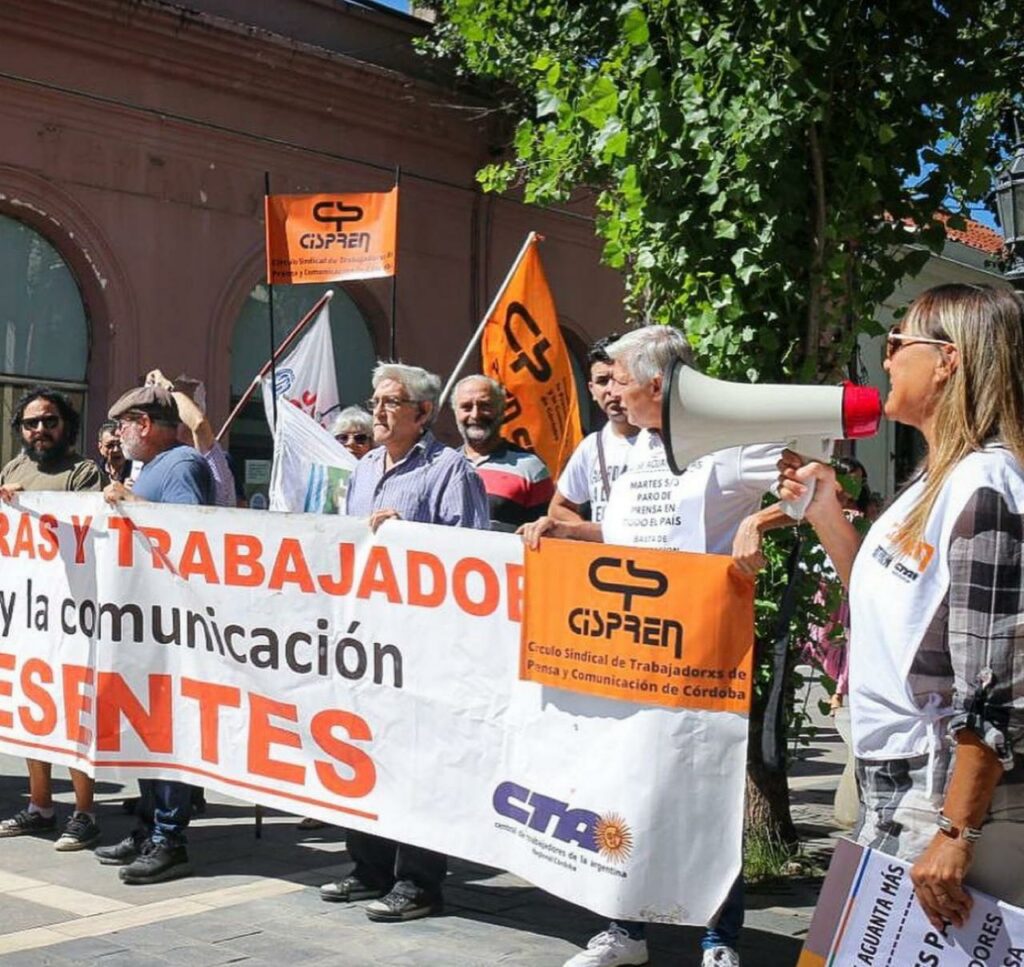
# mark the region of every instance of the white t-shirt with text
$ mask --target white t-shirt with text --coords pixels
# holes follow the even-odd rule
[[[602,523],[603,539],[606,543],[674,549],[699,553],[730,554],[735,535],[742,520],[759,509],[763,495],[778,482],[777,464],[783,449],[779,444],[741,446],[724,449],[692,462],[679,477],[671,472],[660,433],[642,429],[631,451],[628,466],[614,483]]]

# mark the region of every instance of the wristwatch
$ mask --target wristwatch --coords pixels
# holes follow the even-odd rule
[[[936,813],[936,821],[938,826],[941,831],[952,839],[961,838],[966,842],[973,843],[980,839],[982,832],[982,828],[969,826],[957,827],[941,810]]]

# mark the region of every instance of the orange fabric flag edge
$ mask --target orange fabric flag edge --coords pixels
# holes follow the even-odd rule
[[[569,353],[559,325],[556,308],[540,258],[536,235],[505,288],[484,328],[481,343],[483,371],[506,387],[507,406],[503,428],[504,434],[512,443],[537,452],[556,480],[582,436],[578,397]]]

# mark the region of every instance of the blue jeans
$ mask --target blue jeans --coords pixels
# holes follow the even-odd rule
[[[191,818],[193,789],[190,784],[166,780],[139,779],[140,797],[138,816],[149,832],[150,837],[154,843],[171,847],[183,846],[186,841],[185,830]]]
[[[717,946],[727,946],[735,948],[744,922],[745,909],[744,896],[744,883],[742,872],[730,889],[714,923],[707,927],[701,941],[701,950],[707,950]],[[625,930],[631,939],[638,940],[645,938],[646,924],[642,922],[628,921],[614,921],[618,926]]]

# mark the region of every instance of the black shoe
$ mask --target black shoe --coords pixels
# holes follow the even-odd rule
[[[69,819],[62,834],[55,843],[55,851],[75,851],[84,849],[93,844],[100,838],[101,832],[95,821],[87,814],[76,811]]]
[[[340,881],[327,883],[320,887],[320,896],[323,900],[335,902],[350,902],[362,900],[373,900],[385,896],[386,890],[369,886],[353,874]]]
[[[189,875],[192,871],[186,848],[182,846],[173,847],[163,844],[157,844],[149,841],[145,845],[139,857],[119,871],[120,880],[126,884],[151,884]]]
[[[371,920],[382,922],[401,922],[420,918],[443,912],[443,900],[440,896],[434,897],[422,892],[412,896],[393,890],[385,896],[368,904],[365,909],[367,917]]]
[[[93,853],[102,865],[118,865],[123,866],[131,863],[141,855],[144,846],[148,841],[146,835],[140,831],[134,831],[116,844],[111,846],[97,848]]]
[[[4,838],[30,834],[50,833],[56,830],[56,812],[49,817],[45,817],[40,813],[26,809],[20,811],[13,816],[0,821],[0,837]]]

